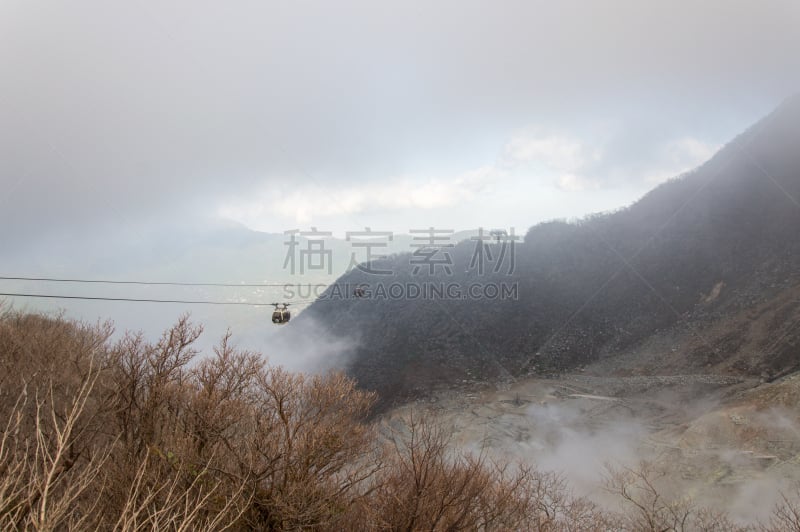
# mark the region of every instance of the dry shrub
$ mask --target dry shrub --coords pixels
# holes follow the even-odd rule
[[[56,318],[9,313],[0,318],[0,346],[3,350],[2,415],[5,426],[0,441],[0,523],[6,528],[51,529],[61,527],[140,529],[218,529],[226,527],[289,528],[332,526],[360,496],[357,487],[369,469],[351,467],[374,448],[372,429],[363,421],[372,401],[372,395],[355,389],[351,381],[335,374],[319,377],[296,376],[265,364],[260,355],[234,350],[226,336],[210,358],[197,361],[192,345],[202,331],[183,317],[157,343],[146,342],[141,335],[127,335],[113,346],[107,341],[112,329],[106,326],[90,327]]]
[[[387,467],[377,475],[375,487],[370,503],[372,510],[370,528],[393,530],[575,530],[584,525],[593,526],[611,522],[609,517],[587,500],[572,497],[561,478],[557,474],[540,472],[529,466],[493,462],[484,455],[454,451],[446,428],[423,417],[416,416],[412,413],[400,429],[392,430],[387,456]]]
[[[767,532],[777,532],[781,531],[790,532],[800,532],[800,486],[797,486],[791,495],[786,494],[782,494],[781,501],[776,505],[769,523],[763,526],[761,529]]]
[[[665,484],[668,474],[668,461],[655,461],[641,460],[637,467],[607,467],[608,472],[605,484],[608,491],[619,496],[629,510],[620,516],[620,529],[634,531],[667,532],[701,531],[708,532],[741,531],[749,530],[752,528],[731,522],[725,513],[696,505],[692,499],[687,497],[666,497],[672,491]]]

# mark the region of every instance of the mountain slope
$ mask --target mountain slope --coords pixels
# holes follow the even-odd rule
[[[515,248],[515,271],[479,274],[470,267],[476,243],[464,242],[449,250],[454,262],[452,274],[415,272],[410,253],[397,256],[376,266],[394,271],[393,277],[382,277],[354,271],[336,281],[340,286],[364,283],[372,298],[318,301],[296,321],[318,320],[334,334],[357,340],[348,370],[363,386],[378,390],[386,403],[424,392],[435,385],[474,380],[498,380],[526,374],[558,371],[593,363],[622,372],[698,368],[722,371],[774,375],[798,367],[799,359],[792,330],[800,315],[795,295],[800,294],[800,234],[800,97],[794,97],[723,148],[711,160],[692,173],[659,186],[628,208],[609,214],[591,216],[572,224],[557,222],[535,225]],[[506,300],[376,298],[375,293],[393,283],[454,283],[464,289],[472,283],[518,285],[518,299]],[[744,333],[757,314],[764,323]],[[627,365],[613,364],[614,359],[630,361]]]

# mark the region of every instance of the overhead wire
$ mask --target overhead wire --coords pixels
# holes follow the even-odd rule
[[[283,298],[278,302],[224,301],[210,300],[172,299],[75,295],[65,295],[45,293],[13,292],[0,292],[0,297],[9,297],[95,301],[171,304],[198,305],[236,306],[267,307],[281,305],[299,306],[331,298],[324,293],[316,297],[307,297],[300,299],[296,297]],[[144,281],[130,281],[99,279],[18,276],[0,276],[0,281],[26,281],[91,284],[129,285],[148,286],[213,287],[243,288],[274,287],[329,286],[324,283],[246,283],[241,284],[225,283],[196,283],[190,282]]]
[[[325,283],[293,283],[289,282],[281,283],[212,283],[190,282],[145,281],[108,280],[98,279],[66,278],[38,277],[10,276],[0,276],[0,280],[25,281],[55,282],[74,283],[97,284],[108,284],[137,285],[144,286],[148,285],[159,286],[184,286],[207,287],[241,287],[245,288],[299,286],[310,286],[321,285]]]
[[[129,302],[156,303],[181,304],[191,304],[220,305],[266,307],[273,306],[284,303],[247,302],[245,301],[224,301],[202,300],[162,299],[138,298],[108,297],[102,296],[79,296],[47,294],[25,293],[0,293],[0,297],[17,297],[36,298],[59,299],[77,300],[100,301]],[[303,300],[289,300],[289,305],[295,305],[314,301],[314,299],[307,299]]]
[[[228,283],[173,282],[161,281],[133,281],[97,279],[16,276],[0,276],[0,280],[7,281],[27,281],[90,284],[128,285],[147,286],[217,287],[240,288],[280,287],[295,286],[313,286],[313,283],[244,283],[240,284]],[[144,298],[74,295],[63,295],[39,293],[17,292],[2,292],[0,296],[11,297],[56,299],[98,301],[132,302],[173,304],[242,306],[265,307],[277,305],[275,303],[240,301],[226,301],[204,300]],[[287,300],[291,304],[296,305],[314,301],[314,299],[291,299]]]

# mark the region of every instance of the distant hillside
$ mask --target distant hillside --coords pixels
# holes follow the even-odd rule
[[[475,255],[475,242],[466,241],[446,251],[452,254],[452,276],[439,269],[431,276],[425,268],[415,273],[409,253],[373,266],[394,272],[393,276],[377,276],[354,271],[336,281],[341,287],[364,283],[371,298],[318,301],[296,321],[318,320],[334,334],[357,340],[348,369],[364,387],[378,390],[385,402],[422,393],[439,384],[502,380],[525,374],[554,372],[600,362],[619,372],[676,371],[691,368],[771,376],[800,367],[797,345],[800,283],[800,97],[794,97],[724,147],[708,162],[689,174],[660,185],[631,206],[613,213],[590,216],[576,223],[550,222],[532,227],[515,249],[515,272],[493,272],[490,264],[482,276],[469,267]],[[473,284],[503,283],[518,286],[518,300],[395,300],[376,298],[375,293],[394,282]],[[488,244],[496,259],[501,246]]]

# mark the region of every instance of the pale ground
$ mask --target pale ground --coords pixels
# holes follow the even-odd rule
[[[489,457],[534,463],[541,469],[562,471],[575,491],[604,504],[617,504],[602,487],[607,464],[633,466],[642,458],[657,460],[666,473],[665,484],[677,496],[690,496],[701,503],[728,510],[734,518],[744,521],[767,517],[782,491],[789,491],[800,477],[800,377],[794,375],[770,384],[727,377],[696,375],[648,377],[605,377],[577,374],[548,379],[529,379],[512,383],[502,389],[464,389],[440,392],[434,399],[404,406],[389,413],[387,422],[398,427],[397,416],[407,415],[411,409],[428,411],[452,431],[454,444],[463,448],[486,452]]]

